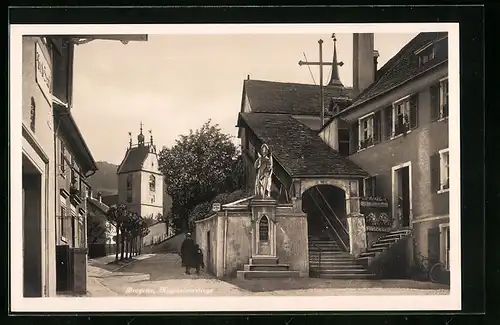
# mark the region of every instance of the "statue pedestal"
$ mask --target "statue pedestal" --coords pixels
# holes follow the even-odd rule
[[[252,232],[251,255],[252,258],[262,256],[276,257],[276,211],[277,201],[271,198],[255,198],[251,200],[250,205],[252,213],[251,219],[252,223]]]

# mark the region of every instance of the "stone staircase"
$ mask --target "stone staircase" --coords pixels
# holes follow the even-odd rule
[[[237,278],[244,279],[267,278],[290,278],[299,277],[299,272],[291,270],[289,264],[280,264],[278,258],[273,256],[260,256],[256,257],[250,258],[250,263],[244,265],[244,270],[237,271]]]
[[[357,260],[348,253],[342,250],[334,240],[318,239],[309,238],[309,267],[310,275],[315,277],[333,279],[367,279],[372,278],[375,274],[370,273],[365,267],[357,262]],[[321,263],[320,260],[320,250],[321,252]]]
[[[378,255],[388,250],[393,245],[402,239],[412,234],[410,229],[405,229],[401,230],[393,231],[379,238],[371,244],[369,248],[359,256],[359,259],[367,259],[374,258]]]

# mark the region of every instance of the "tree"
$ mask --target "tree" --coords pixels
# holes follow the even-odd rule
[[[106,216],[111,223],[115,225],[116,229],[116,251],[115,260],[118,260],[119,248],[121,248],[121,257],[123,260],[123,253],[124,235],[120,236],[120,232],[121,230],[123,235],[123,223],[128,219],[129,212],[125,204],[121,204],[118,206],[111,206],[106,213]]]
[[[172,197],[172,220],[177,232],[186,230],[188,226],[188,218],[191,210],[198,204],[212,200],[219,193],[230,192],[242,186],[241,175],[243,170],[236,145],[232,142],[232,137],[223,133],[217,124],[212,125],[210,120],[196,131],[190,130],[189,135],[181,135],[172,148],[164,148],[159,155],[159,167],[165,177],[167,193]]]

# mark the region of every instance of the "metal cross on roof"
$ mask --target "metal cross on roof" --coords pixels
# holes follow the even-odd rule
[[[320,74],[320,94],[321,106],[320,110],[321,114],[321,126],[325,125],[324,124],[324,111],[325,107],[324,102],[323,72],[323,66],[332,66],[332,74],[331,79],[329,85],[343,86],[339,79],[337,66],[343,66],[344,62],[337,62],[336,47],[336,36],[333,32],[332,37],[334,44],[334,51],[333,58],[332,62],[323,62],[322,53],[322,48],[323,40],[321,39],[318,41],[319,45],[319,62],[311,62],[299,61],[299,66],[308,65],[319,66]]]

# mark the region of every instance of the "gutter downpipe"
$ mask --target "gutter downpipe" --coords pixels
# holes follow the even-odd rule
[[[223,252],[223,275],[226,276],[227,262],[227,235],[228,221],[228,217],[227,210],[224,210],[224,233]]]

